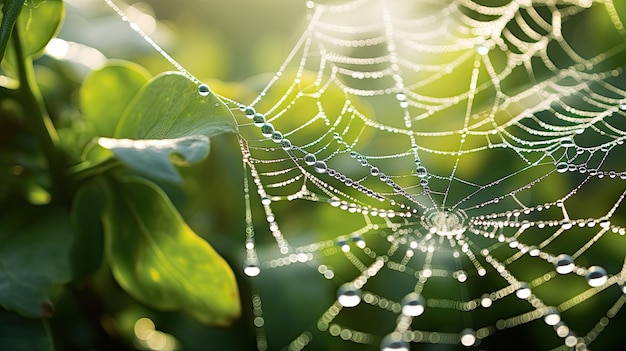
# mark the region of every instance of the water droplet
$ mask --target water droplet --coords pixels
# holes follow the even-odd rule
[[[605,269],[599,266],[591,266],[588,270],[585,278],[588,284],[592,287],[597,287],[603,285],[608,279],[607,273]]]
[[[274,143],[279,143],[283,140],[283,136],[281,132],[277,131],[273,131],[275,132],[272,132],[271,137],[272,141],[276,142]]]
[[[265,196],[261,198],[261,202],[263,205],[267,205],[271,204],[272,201],[270,197],[266,196]]]
[[[425,307],[425,301],[423,297],[419,294],[414,292],[408,294],[403,298],[401,302],[402,306],[402,313],[407,316],[417,316],[421,315],[424,311]]]
[[[314,170],[318,173],[324,173],[326,172],[328,168],[325,162],[323,161],[316,161],[314,164]]]
[[[274,127],[270,123],[266,123],[261,126],[261,131],[262,135],[268,137],[272,136],[272,135],[274,131]]]
[[[396,94],[396,99],[399,101],[405,101],[407,97],[406,96],[404,93],[400,93]]]
[[[555,270],[556,268],[557,273],[562,274],[566,274],[570,273],[574,270],[575,266],[572,257],[566,254],[561,254],[556,257],[556,259],[554,262]]]
[[[489,48],[486,46],[482,44],[476,46],[476,52],[480,55],[485,55],[489,52]]]
[[[424,187],[428,186],[428,180],[427,178],[424,178],[420,179],[420,184],[423,188]]]
[[[254,108],[249,106],[245,108],[245,114],[247,118],[251,119],[255,116],[256,112]]]
[[[361,290],[355,287],[353,283],[345,283],[340,286],[337,292],[337,297],[338,301],[342,306],[347,307],[355,307],[360,303],[361,299]]]
[[[626,111],[626,103],[621,103],[618,108],[620,109],[618,110],[625,111]]]
[[[418,177],[422,178],[427,176],[427,169],[425,167],[421,166],[420,166],[416,168],[416,173]]]
[[[518,288],[515,293],[518,298],[523,299],[527,299],[531,294],[531,290],[526,282],[521,282],[519,287]]]
[[[468,347],[474,345],[476,341],[476,334],[474,330],[468,328],[461,331],[461,335],[460,340],[461,344]]]
[[[210,89],[208,85],[204,84],[200,84],[198,87],[198,91],[199,95],[204,96],[208,96],[210,93]]]
[[[283,150],[284,150],[288,151],[292,149],[292,145],[289,139],[283,139],[280,143]]]
[[[576,146],[572,138],[568,137],[569,138],[562,139],[561,142],[561,146],[567,148]]]
[[[371,167],[370,172],[371,175],[374,176],[378,176],[380,174],[380,170],[376,167]]]
[[[402,334],[397,332],[392,332],[394,333],[389,334],[382,339],[380,347],[380,351],[408,351],[410,350],[408,342],[402,338]]]
[[[562,173],[568,172],[569,166],[566,162],[559,162],[556,166],[556,168],[557,172]]]
[[[329,201],[330,205],[334,207],[338,207],[340,204],[340,200],[337,198],[333,198],[329,199]]]
[[[317,159],[315,155],[310,153],[308,154],[306,154],[303,158],[304,162],[308,165],[313,165],[316,163]]]
[[[263,125],[266,121],[265,117],[263,114],[257,113],[253,116],[253,121],[255,126],[259,127]]]
[[[578,339],[572,332],[571,334],[566,336],[564,342],[566,346],[570,348],[576,346]]]
[[[248,264],[244,266],[244,274],[248,275],[246,276],[254,277],[260,274],[260,268],[258,265],[254,264]]]
[[[561,318],[558,310],[554,307],[549,307],[544,315],[544,322],[549,325],[553,326],[557,324],[561,321]]]
[[[359,154],[353,151],[351,151],[349,155],[350,155],[351,158],[356,158],[358,155]]]
[[[490,297],[489,294],[483,294],[481,297],[481,306],[485,308],[491,307],[493,303],[493,301]]]
[[[366,247],[366,244],[362,236],[357,234],[358,235],[355,235],[351,236],[351,240],[355,243],[356,246],[362,249]]]

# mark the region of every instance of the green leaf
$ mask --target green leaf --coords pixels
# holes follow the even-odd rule
[[[173,139],[142,139],[138,140],[124,139],[98,138],[98,143],[101,147],[112,151],[115,156],[121,161],[126,164],[132,169],[158,179],[169,181],[175,183],[181,183],[182,179],[176,169],[172,164],[172,160],[182,165],[197,162],[205,158],[209,152],[209,138],[203,135],[194,135]]]
[[[186,312],[202,323],[209,325],[227,325],[240,315],[240,306],[239,295],[233,272],[222,257],[205,241],[189,228],[162,190],[152,183],[138,178],[125,178],[110,191],[109,201],[104,214],[106,256],[114,276],[120,285],[134,298],[158,310],[171,311],[178,310]]]
[[[97,182],[91,181],[83,184],[77,192],[73,200],[70,216],[75,235],[75,243],[71,252],[72,266],[72,276],[76,282],[95,272],[101,264],[104,252],[104,231],[101,218],[105,204],[103,191]]]
[[[24,4],[24,0],[3,0],[2,13],[2,19],[0,23],[0,61],[2,61],[7,45],[15,24]]]
[[[64,6],[62,0],[48,0],[44,1],[29,1],[23,9],[17,20],[14,30],[20,31],[24,55],[29,56],[36,56],[42,53],[47,44],[56,34],[62,22],[64,15]],[[8,46],[7,51],[7,61],[10,61],[12,67],[17,67],[14,54],[8,54],[8,52],[13,52],[12,46]]]
[[[71,270],[69,257],[72,244],[72,233],[68,213],[62,209],[49,206],[17,206],[14,210],[3,212],[3,217],[0,221],[0,306],[30,317],[49,317],[52,313],[52,301],[56,299],[62,285],[71,279]]]
[[[38,319],[33,319],[24,317],[12,312],[0,309],[0,350],[23,351],[49,351],[53,350],[52,341],[47,327],[44,320]]]
[[[211,93],[206,96],[199,95],[197,85],[180,73],[169,72],[158,76],[146,84],[131,102],[120,121],[114,134],[117,139],[100,138],[96,141],[100,148],[111,150],[118,159],[129,167],[149,177],[179,183],[183,181],[171,161],[183,165],[200,161],[209,154],[209,137],[224,132],[237,132],[237,125],[230,111],[221,100]],[[101,152],[94,152],[93,145],[87,148],[86,156],[89,164],[96,165],[106,160],[111,155]]]
[[[198,86],[181,73],[167,72],[156,77],[146,84],[125,112],[115,132],[115,138],[144,139],[172,139],[194,135],[203,135],[208,137],[225,132],[237,132],[237,125],[232,114],[225,104],[212,93],[206,96],[201,96],[198,92]]]
[[[119,60],[109,61],[106,66],[90,73],[83,82],[80,93],[81,110],[85,119],[94,125],[95,136],[112,137],[116,127],[124,111],[132,99],[142,87],[150,78],[149,73],[142,67],[133,63]]]

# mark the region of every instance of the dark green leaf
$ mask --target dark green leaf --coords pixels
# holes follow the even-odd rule
[[[115,138],[144,139],[172,139],[194,135],[210,136],[226,132],[237,132],[237,125],[229,109],[212,93],[206,96],[201,96],[198,92],[198,86],[182,74],[169,72],[158,76],[145,85],[126,111],[115,132]]]
[[[124,111],[132,99],[142,87],[150,78],[148,72],[140,66],[129,62],[117,60],[111,62],[101,69],[91,72],[86,78],[81,88],[81,108],[84,118],[93,124],[95,131],[95,136],[112,137],[116,127]]]
[[[2,61],[8,42],[15,24],[24,4],[24,0],[3,0],[2,13],[2,19],[0,23],[0,61]]]
[[[61,209],[49,206],[19,206],[10,211],[3,212],[3,217],[0,221],[0,306],[30,317],[42,317],[51,316],[52,302],[56,297],[62,285],[71,279],[71,270],[69,257],[72,244],[72,233],[68,213]]]
[[[77,281],[96,271],[99,267],[103,258],[104,244],[104,235],[101,216],[104,209],[105,203],[104,192],[96,182],[87,182],[80,187],[75,196],[72,204],[71,215],[71,221],[75,234],[75,243],[71,254],[73,277],[75,281]]]
[[[110,201],[106,208],[104,217],[106,255],[114,276],[120,285],[134,298],[154,308],[167,311],[178,310],[186,312],[205,325],[227,325],[241,313],[238,291],[233,272],[224,260],[209,244],[197,235],[188,227],[162,190],[150,182],[136,178],[127,178],[110,190]]]
[[[137,171],[158,179],[164,180],[176,183],[183,182],[176,168],[172,164],[172,160],[181,164],[198,162],[206,157],[209,152],[209,138],[203,135],[192,135],[194,136],[183,137],[175,139],[142,139],[138,140],[124,139],[98,138],[98,144],[102,147],[112,151],[115,156],[131,168]]]
[[[53,350],[52,343],[48,330],[44,321],[40,319],[33,319],[24,317],[12,312],[0,308],[0,350],[13,351],[49,351]]]

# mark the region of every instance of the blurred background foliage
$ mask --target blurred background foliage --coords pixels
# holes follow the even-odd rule
[[[229,328],[205,328],[184,314],[156,312],[134,301],[116,285],[107,267],[102,267],[93,279],[67,290],[58,305],[56,315],[51,324],[58,350],[174,350],[251,350],[256,349],[249,282],[240,271],[244,256],[244,223],[241,156],[235,135],[222,135],[212,139],[210,158],[199,165],[182,169],[185,180],[182,190],[161,183],[191,227],[210,242],[230,263],[237,275],[244,311],[242,318]],[[284,0],[175,1],[153,0],[147,2],[127,1],[131,7],[124,9],[130,18],[196,77],[209,83],[218,93],[247,102],[256,94],[267,72],[275,72],[291,49],[306,25],[306,11],[302,1]],[[100,0],[67,0],[65,21],[58,38],[79,44],[56,52],[61,60],[53,60],[54,52],[38,61],[37,76],[49,108],[60,126],[67,120],[68,127],[78,114],[78,90],[88,70],[101,64],[104,58],[119,58],[137,62],[154,74],[174,69],[157,52],[127,26]],[[265,271],[256,288],[273,292],[264,296],[268,334],[275,345],[284,345],[295,338],[302,330],[313,328],[309,323],[333,302],[336,288],[310,267],[293,266],[290,270]],[[297,245],[300,235],[302,243],[318,241],[310,238],[336,236],[336,215],[323,204],[276,204],[276,212],[293,213],[298,215],[286,215],[281,223],[286,233],[297,233],[291,238]],[[556,338],[546,327],[530,325],[527,329],[501,332],[498,340],[526,339],[524,344],[532,349],[540,349],[544,338]],[[372,316],[359,311],[349,311],[341,317],[364,323],[353,326],[382,336],[388,331],[375,328],[395,324],[394,317],[379,318],[372,324]],[[385,274],[371,284],[398,300],[393,291],[406,291],[413,282],[406,283],[401,275]],[[614,202],[622,185],[617,180],[608,186],[588,188],[589,193],[607,202],[593,207],[607,209]],[[621,340],[618,326],[626,321],[622,316],[615,321],[596,344],[598,349],[614,349],[613,343]],[[614,266],[605,267],[613,273],[622,265],[624,241],[603,241],[601,248],[614,251]],[[448,328],[458,320],[462,326],[462,315],[458,313],[445,316],[430,315],[431,329]],[[318,346],[326,350],[343,350],[356,344],[342,343],[324,333]],[[598,216],[602,213],[588,214],[589,205],[582,202],[572,206],[573,217]],[[562,196],[572,186],[560,183],[548,189],[542,185],[536,188]],[[505,160],[510,155],[495,152],[492,160],[477,160],[478,165]],[[302,221],[328,218],[315,229],[302,227]],[[609,308],[600,299],[584,306],[603,312]],[[557,294],[563,287],[555,282],[542,296]],[[581,242],[562,244],[564,250],[580,248]],[[553,196],[539,194],[533,202],[549,201]],[[576,311],[583,325],[587,310]],[[337,261],[337,271],[353,269]],[[446,345],[433,345],[428,349],[445,350]],[[623,222],[623,209],[613,220]],[[440,291],[448,291],[451,287],[442,284]],[[259,241],[271,239],[269,235],[260,236]],[[521,259],[518,264],[535,264]],[[517,308],[516,301],[511,301],[511,309]],[[261,222],[259,232],[267,231]],[[596,255],[604,255],[606,251],[597,250]],[[258,219],[265,216],[258,211]]]

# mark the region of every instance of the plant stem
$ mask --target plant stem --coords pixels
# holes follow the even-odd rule
[[[15,28],[12,34],[12,41],[15,51],[17,66],[17,71],[20,84],[18,91],[19,98],[27,120],[38,142],[42,152],[47,161],[52,187],[52,198],[64,202],[70,198],[66,192],[66,187],[64,174],[65,164],[64,156],[59,147],[59,138],[56,130],[46,110],[39,88],[35,79],[32,58],[24,54],[19,30]]]
[[[100,163],[94,164],[92,162],[86,161],[69,168],[67,174],[72,177],[73,181],[80,182],[90,178],[99,174],[101,174],[123,164],[120,161],[113,158],[110,158]]]

